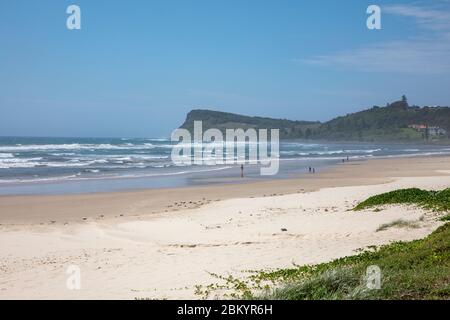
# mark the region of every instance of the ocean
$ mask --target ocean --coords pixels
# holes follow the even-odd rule
[[[169,139],[145,138],[43,138],[21,137],[0,137],[0,194],[57,194],[101,192],[150,188],[174,187],[243,181],[240,177],[240,165],[189,165],[181,166],[173,164],[171,160],[172,143]],[[400,157],[420,155],[435,155],[450,154],[450,146],[353,143],[316,143],[301,141],[282,141],[280,145],[280,169],[278,175],[271,177],[260,176],[258,165],[249,165],[245,167],[245,180],[272,179],[292,177],[307,172],[309,167],[314,167],[318,171],[323,168],[340,162],[348,156],[352,160],[360,160],[381,157]]]

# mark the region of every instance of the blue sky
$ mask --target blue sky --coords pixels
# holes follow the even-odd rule
[[[0,0],[0,135],[153,137],[168,136],[172,130],[182,123],[187,112],[195,107],[253,115],[304,120],[324,120],[375,105],[383,105],[406,94],[411,102],[418,105],[450,105],[450,1],[379,1],[349,0],[345,1],[205,0],[156,1],[48,0],[38,1]],[[366,25],[368,4],[376,4],[382,7],[382,30],[367,30]],[[79,5],[82,13],[82,30],[66,29],[66,8],[71,4]]]

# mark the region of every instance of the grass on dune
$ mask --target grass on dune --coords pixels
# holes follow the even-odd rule
[[[393,227],[402,228],[418,228],[418,226],[416,222],[412,221],[408,221],[401,219],[397,219],[399,220],[395,220],[389,223],[386,223],[381,225],[377,228],[376,232],[384,231],[388,229]]]
[[[306,273],[301,268],[279,271],[263,276],[268,278],[283,274],[282,286],[267,293],[262,297],[270,299],[417,299],[450,299],[450,223],[447,223],[425,239],[408,242],[398,242],[383,246],[373,251],[366,251],[359,255],[344,258],[316,266],[312,272]],[[440,212],[450,211],[450,188],[440,191],[428,191],[415,188],[398,190],[371,197],[357,205],[353,210],[361,210],[382,205],[393,204],[415,204],[423,208],[429,209]],[[380,290],[369,290],[364,280],[365,269],[372,265],[378,266],[382,272],[382,284]],[[397,220],[387,224],[381,225],[376,232],[382,231],[392,227],[404,227],[413,228],[417,225],[411,221]],[[450,213],[439,220],[446,222],[450,220]]]
[[[214,292],[228,292],[225,296],[235,299],[303,300],[386,299],[400,300],[405,299],[450,299],[450,223],[446,223],[426,238],[410,242],[397,242],[376,248],[372,247],[357,255],[342,258],[326,263],[315,265],[296,266],[292,268],[269,271],[259,271],[244,279],[229,277],[214,276],[223,283],[210,284],[206,287],[197,286],[197,294],[205,298],[211,297]],[[367,288],[366,271],[369,266],[378,266],[381,271],[381,288],[376,290]]]
[[[380,247],[374,251],[367,251],[355,256],[339,259],[332,262],[319,265],[305,273],[305,269],[299,268],[263,274],[260,278],[277,278],[282,275],[282,285],[263,294],[260,298],[269,299],[294,300],[325,299],[450,299],[450,224],[449,222],[424,239],[408,242],[399,242]],[[381,290],[371,290],[367,288],[364,278],[367,266],[376,265],[381,269],[382,277]]]
[[[450,223],[446,223],[424,239],[407,242],[397,242],[379,247],[371,247],[357,255],[345,257],[326,263],[316,265],[296,266],[292,268],[269,271],[258,271],[244,279],[215,276],[224,284],[211,284],[205,288],[197,285],[197,293],[207,299],[215,291],[227,291],[226,296],[237,299],[301,300],[360,299],[450,299]],[[450,211],[450,188],[442,191],[426,191],[414,188],[394,191],[372,197],[360,203],[354,210],[360,210],[385,204],[415,204],[427,209],[443,212]],[[381,271],[381,288],[376,290],[367,288],[366,271],[369,266],[378,266]],[[392,227],[414,227],[416,222],[399,220],[379,227],[379,231]],[[450,213],[440,218],[442,222],[450,221]]]
[[[356,211],[382,205],[395,204],[415,204],[424,208],[439,211],[450,211],[450,188],[440,191],[429,191],[416,188],[412,188],[408,189],[401,189],[371,197],[357,205],[354,209]]]

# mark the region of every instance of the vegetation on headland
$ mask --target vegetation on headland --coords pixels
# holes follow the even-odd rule
[[[371,246],[354,256],[343,257],[330,262],[316,265],[296,266],[292,268],[269,271],[250,271],[250,275],[243,279],[213,275],[220,283],[197,287],[196,293],[204,298],[210,298],[216,293],[235,299],[307,300],[332,299],[450,299],[450,223],[446,223],[424,239],[407,242],[397,242],[379,247]],[[417,189],[402,189],[372,197],[360,203],[354,210],[360,210],[376,206],[390,204],[415,204],[425,208],[440,212],[450,211],[450,189],[439,191],[428,191]],[[367,269],[375,265],[381,272],[381,285],[379,289],[374,289],[368,286]],[[417,222],[398,220],[380,227],[377,232],[392,227],[416,227]],[[444,222],[450,221],[450,213],[438,219]]]
[[[377,206],[393,204],[414,204],[426,209],[430,209],[436,211],[450,211],[450,188],[440,191],[429,191],[416,188],[411,188],[409,189],[401,189],[371,197],[357,205],[354,209],[357,211]]]
[[[437,142],[441,141],[448,142],[450,138],[450,107],[428,107],[410,106],[405,95],[401,100],[388,104],[384,107],[376,106],[366,110],[338,117],[326,122],[296,121],[247,116],[208,110],[194,110],[189,113],[184,123],[181,127],[192,131],[194,121],[203,121],[203,129],[216,128],[223,132],[227,129],[241,128],[246,130],[250,128],[259,129],[280,129],[280,139],[318,139],[334,141],[357,141],[374,142],[385,141],[408,142],[432,141]],[[437,133],[430,128],[439,128]]]
[[[306,138],[310,136],[313,129],[317,128],[320,124],[320,122],[303,121],[295,121],[283,119],[277,119],[258,117],[245,116],[231,113],[208,110],[193,110],[188,113],[187,117],[181,128],[186,129],[193,133],[194,121],[202,121],[203,130],[205,131],[211,128],[219,129],[224,135],[227,129],[257,129],[280,129],[280,139],[287,139]]]

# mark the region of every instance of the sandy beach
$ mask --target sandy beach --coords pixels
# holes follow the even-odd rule
[[[47,196],[0,196],[0,299],[119,299],[152,298],[160,299],[199,298],[194,294],[195,286],[215,282],[209,273],[241,275],[243,271],[288,267],[294,264],[310,264],[328,261],[343,256],[355,254],[357,249],[396,241],[423,238],[442,224],[432,212],[405,206],[388,207],[379,212],[368,210],[358,212],[348,211],[359,202],[370,196],[400,188],[415,187],[437,190],[450,187],[450,157],[432,157],[396,158],[349,162],[312,175],[304,175],[290,179],[182,188],[75,195]],[[68,290],[66,284],[68,276],[66,270],[69,265],[78,265],[81,271],[81,290]],[[400,219],[417,222],[418,228],[392,228],[385,231],[375,232],[380,225]]]

